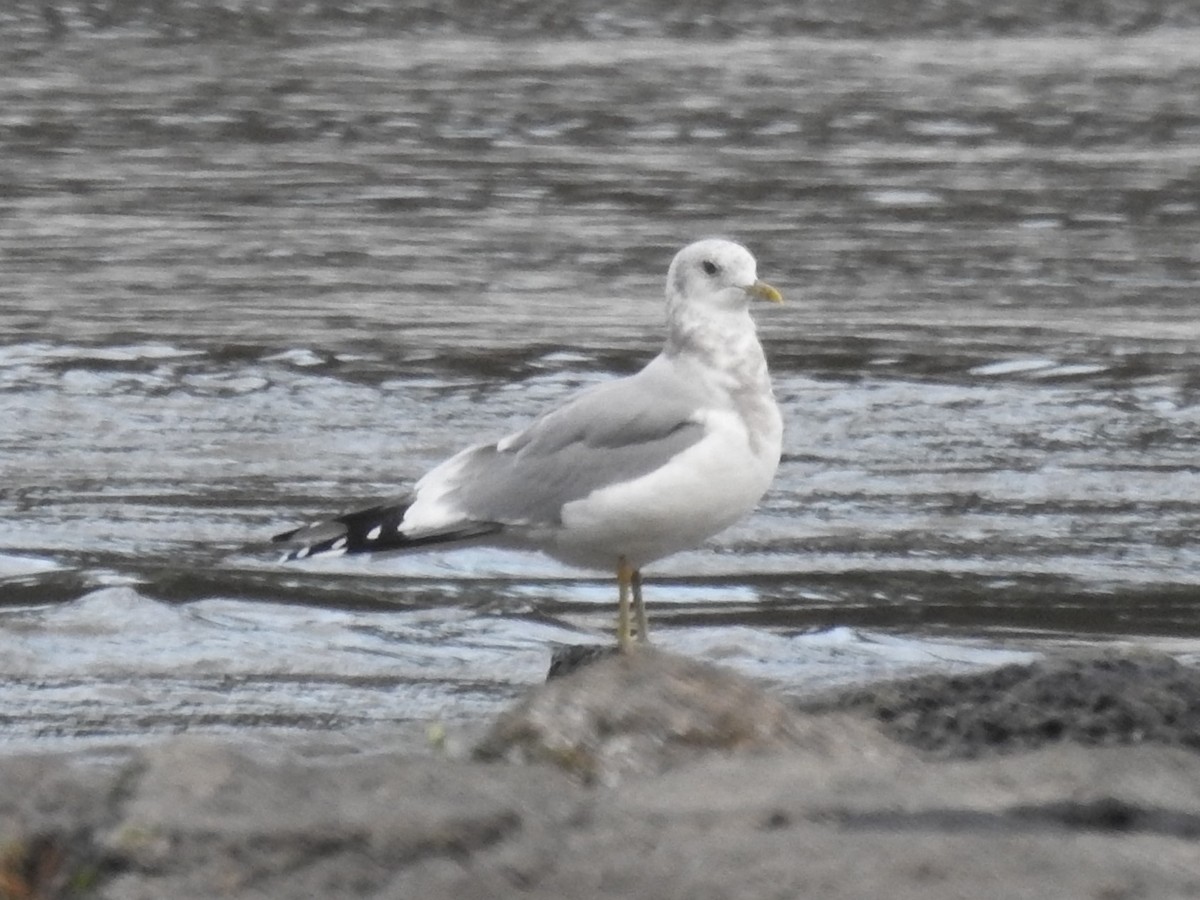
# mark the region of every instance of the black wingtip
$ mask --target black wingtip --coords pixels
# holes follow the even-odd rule
[[[483,537],[498,532],[501,528],[499,524],[483,522],[467,522],[442,531],[411,535],[402,532],[403,519],[414,498],[406,497],[399,502],[383,503],[272,536],[274,543],[288,542],[301,544],[284,556],[284,561],[300,560],[327,554],[352,555],[412,549],[439,543],[451,543]]]
[[[279,543],[291,541],[307,526],[303,526],[283,533],[277,534],[271,537],[270,541],[274,543]]]

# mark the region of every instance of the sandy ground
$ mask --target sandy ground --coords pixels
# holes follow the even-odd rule
[[[182,736],[105,760],[70,753],[0,759],[0,897],[209,898],[377,897],[382,898],[691,898],[1179,898],[1200,896],[1200,672],[1159,656],[1070,658],[965,676],[925,678],[816,698],[801,709],[733,672],[657,653],[595,661],[536,690],[490,725],[471,753],[434,755],[411,740],[391,753],[313,754],[311,737],[248,743]]]

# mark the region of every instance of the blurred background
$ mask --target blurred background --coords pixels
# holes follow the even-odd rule
[[[503,435],[581,386],[640,368],[661,345],[663,276],[675,249],[713,233],[745,242],[788,303],[758,314],[788,432],[778,482],[752,520],[646,573],[655,640],[672,649],[725,661],[799,691],[914,672],[974,667],[1070,648],[1135,643],[1195,660],[1200,652],[1200,363],[1200,3],[746,3],[386,2],[382,0],[14,0],[0,16],[0,744],[100,743],[182,730],[315,729],[369,744],[398,723],[477,719],[543,677],[553,644],[609,641],[616,603],[611,576],[565,569],[536,556],[477,551],[282,566],[264,541],[278,530],[391,493],[458,448]]]

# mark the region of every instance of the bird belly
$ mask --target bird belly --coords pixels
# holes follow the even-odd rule
[[[568,563],[590,567],[612,568],[621,556],[636,568],[667,555],[697,546],[750,513],[768,488],[778,465],[780,448],[778,440],[752,447],[743,421],[731,412],[717,411],[707,414],[708,433],[702,439],[659,468],[633,480],[609,485],[564,506],[553,544],[544,548],[549,555]]]

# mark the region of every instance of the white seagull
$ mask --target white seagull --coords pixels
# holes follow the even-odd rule
[[[385,502],[277,535],[274,540],[297,545],[284,559],[299,560],[322,554],[354,554],[410,550],[467,543],[541,551],[567,564],[616,572],[619,589],[617,640],[622,650],[648,638],[640,571],[649,563],[699,544],[751,513],[772,482],[781,455],[782,419],[773,395],[766,360],[748,309],[752,299],[782,302],[780,292],[757,278],[756,260],[743,246],[727,240],[707,239],[686,246],[673,258],[666,279],[667,332],[664,350],[635,375],[592,386],[503,439],[466,448],[427,473],[410,490]]]

